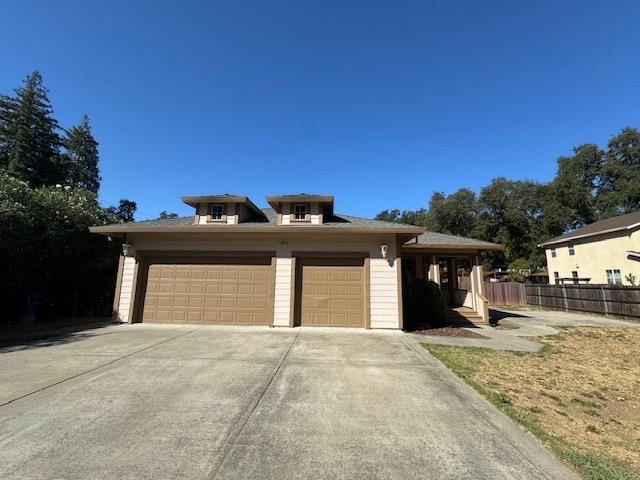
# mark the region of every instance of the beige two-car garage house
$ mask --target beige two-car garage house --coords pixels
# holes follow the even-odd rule
[[[305,194],[270,196],[266,199],[272,208],[260,210],[248,197],[226,194],[182,197],[183,202],[195,208],[194,216],[91,227],[91,232],[124,238],[123,253],[120,259],[114,303],[114,319],[123,322],[185,323],[282,326],[330,326],[397,329],[403,327],[401,258],[406,247],[414,258],[424,228],[334,214],[333,196]],[[492,247],[486,242],[464,242],[447,247],[472,256]],[[445,245],[424,245],[426,254]],[[448,236],[447,243],[452,239],[469,240]]]

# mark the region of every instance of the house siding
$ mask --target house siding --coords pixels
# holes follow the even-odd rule
[[[286,327],[290,325],[291,300],[291,291],[293,279],[292,270],[292,257],[286,258],[276,256],[275,276],[274,317],[274,326],[282,326]]]
[[[371,252],[370,267],[370,304],[371,328],[400,328],[398,290],[398,266],[401,258],[396,258],[395,243],[388,244],[388,259],[381,258],[377,258],[373,255],[379,256],[379,252]]]
[[[115,316],[115,320],[121,322],[128,322],[131,308],[131,301],[133,297],[133,290],[136,261],[134,257],[124,257],[122,273],[122,278],[120,286],[120,291],[119,304]]]
[[[635,275],[636,279],[640,279],[640,262],[629,258],[626,251],[638,251],[640,247],[640,230],[617,232],[571,241],[564,243],[545,247],[550,284],[555,284],[554,272],[558,272],[561,278],[571,278],[571,271],[578,271],[579,278],[590,278],[590,282],[594,284],[607,284],[606,269],[615,269],[620,270],[623,284],[627,285],[631,284],[624,278],[630,274]],[[575,255],[569,255],[568,246],[572,242],[574,246]],[[552,257],[551,251],[555,246],[556,258]]]

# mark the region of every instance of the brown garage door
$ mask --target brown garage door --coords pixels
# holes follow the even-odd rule
[[[258,260],[233,260],[229,259],[212,263],[171,263],[164,261],[160,263],[151,263],[148,267],[142,314],[142,322],[171,323],[191,323],[253,325],[272,325],[273,295],[273,286],[274,282],[270,259]]]
[[[301,258],[302,268],[300,295],[301,302],[300,313],[300,323],[304,326],[330,326],[353,327],[366,327],[365,271],[363,259],[317,259]]]

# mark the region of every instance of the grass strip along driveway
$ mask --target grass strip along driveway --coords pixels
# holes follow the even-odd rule
[[[422,345],[432,354],[502,411],[545,444],[554,454],[586,479],[595,480],[640,478],[640,329],[617,328],[569,327],[560,329],[559,335],[534,339],[546,345],[539,353],[503,352],[481,348]]]

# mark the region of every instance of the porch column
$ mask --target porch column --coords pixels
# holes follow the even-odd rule
[[[449,305],[454,306],[456,302],[455,301],[455,292],[457,285],[457,273],[456,262],[454,258],[447,258],[448,283],[448,289]]]
[[[439,264],[435,263],[432,263],[429,268],[428,279],[432,281],[433,281],[439,285],[441,285],[440,271]]]
[[[472,293],[473,307],[474,309],[482,319],[482,321],[488,323],[489,321],[489,316],[488,303],[478,296],[480,295],[484,295],[484,286],[483,267],[480,265],[474,265],[472,269],[471,279],[472,283]]]
[[[474,311],[477,311],[477,299],[476,294],[478,291],[477,270],[477,266],[474,261],[474,264],[471,269],[470,275],[471,293],[472,307]]]
[[[295,288],[295,258],[292,257],[291,250],[286,242],[280,242],[276,248],[275,267],[274,316],[273,326],[292,327],[294,322]]]
[[[482,265],[476,264],[471,271],[475,273],[477,286],[476,285],[477,291],[476,289],[477,293],[482,294],[484,295],[485,291],[484,284],[484,280],[483,269]]]

